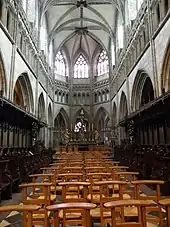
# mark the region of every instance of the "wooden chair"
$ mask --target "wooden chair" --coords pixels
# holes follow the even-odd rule
[[[51,189],[51,199],[52,201],[56,200],[56,193],[58,181],[59,183],[60,181],[56,179],[56,173],[54,172],[53,173],[49,173],[33,174],[28,176],[31,178],[32,178],[32,182],[35,183],[36,183],[37,178],[39,181],[39,182],[43,183],[47,183],[47,182],[52,184]]]
[[[127,182],[119,181],[100,181],[98,182],[94,182],[94,185],[96,185],[100,188],[100,192],[99,196],[100,206],[99,206],[95,209],[91,211],[92,220],[95,222],[99,222],[100,221],[102,227],[106,226],[105,225],[110,223],[111,218],[111,214],[110,210],[106,209],[103,205],[105,203],[109,201],[112,201],[124,199],[130,199],[130,196],[123,193],[124,188],[127,184]],[[115,189],[116,187],[116,191]]]
[[[153,222],[159,223],[160,227],[164,226],[163,225],[162,218],[161,206],[159,204],[159,200],[161,199],[160,186],[160,185],[164,184],[164,181],[158,180],[139,180],[135,181],[130,182],[134,185],[135,199],[140,200],[153,200],[155,202],[156,206],[149,206],[151,207],[147,208],[147,212],[149,212],[154,211],[159,213],[159,215],[157,216],[148,216],[147,219],[148,221]],[[142,187],[142,185],[149,186],[154,186],[154,189],[156,190],[155,194],[152,190],[152,193],[150,195],[148,194],[141,193]]]
[[[90,211],[90,210],[95,208],[96,206],[95,204],[89,203],[85,203],[81,202],[83,203],[63,203],[50,206],[47,207],[47,210],[54,212],[54,217],[53,224],[54,222],[54,227],[59,227],[61,220],[59,217],[60,210],[61,211],[63,211],[63,217],[62,221],[63,227],[65,227],[69,224],[70,225],[80,225],[84,227],[89,227],[91,226]],[[77,212],[77,210],[82,214],[77,218],[76,218],[71,214]]]
[[[67,172],[76,173],[80,172],[81,174],[82,170],[82,167],[70,166],[66,166],[68,167],[63,167],[63,172]]]
[[[145,200],[147,201],[139,200],[117,200],[119,201],[114,201],[105,203],[104,205],[107,209],[111,209],[111,223],[112,227],[118,227],[116,226],[123,227],[137,227],[135,226],[142,227],[147,227],[146,218],[146,207],[153,205],[153,201],[151,200]],[[136,207],[136,209],[138,212],[138,220],[133,222],[126,222],[126,220],[124,214],[125,207],[132,207],[132,208]],[[116,209],[119,208],[118,210]]]
[[[24,212],[25,216],[27,216],[27,218],[23,221],[23,225],[21,226],[26,227],[32,227],[33,225],[33,213],[39,210],[40,208],[40,206],[34,205],[8,205],[0,207],[0,213],[3,212],[11,212],[13,211]]]
[[[87,182],[77,182],[73,181],[71,182],[62,182],[58,184],[61,186],[62,186],[62,196],[63,202],[85,202],[87,201],[88,189],[89,186],[91,184]],[[74,190],[71,189],[74,188]]]
[[[87,173],[85,174],[91,173],[106,172],[105,169],[106,171],[106,168],[102,166],[94,166],[94,163],[93,166],[88,166],[84,168],[85,172]]]
[[[81,173],[76,173],[68,172],[70,173],[66,173],[58,174],[59,179],[63,180],[62,181],[62,182],[75,181],[83,181],[83,174]]]
[[[50,183],[27,183],[29,184],[24,184],[20,185],[21,190],[22,188],[23,198],[23,204],[26,205],[36,205],[41,206],[41,209],[35,212],[33,212],[33,225],[44,225],[44,227],[48,227],[49,223],[49,214],[46,209],[47,206],[51,205],[52,201],[53,202],[51,198],[51,192],[50,194],[52,184]],[[28,216],[24,215],[24,221],[27,222],[27,217]],[[39,191],[36,191],[35,188],[39,188]],[[32,189],[32,191],[30,194],[30,189]]]
[[[139,172],[126,172],[122,171],[120,172],[116,172],[114,173],[116,181],[117,180],[132,181],[132,180],[135,181],[137,180],[137,176],[139,175]]]
[[[100,189],[98,185],[95,185],[95,182],[100,181],[108,181],[112,175],[111,173],[98,172],[96,173],[88,173],[86,176],[88,182],[89,180],[90,184],[89,189],[89,193],[87,197],[88,201],[92,202],[93,203],[100,204]]]
[[[167,227],[170,227],[170,199],[163,199],[159,201],[159,203],[162,207],[166,209],[166,221]]]
[[[110,166],[109,168],[115,171],[119,171],[117,172],[121,171],[125,171],[124,172],[128,169],[130,168],[127,166],[119,166],[115,165],[117,166]]]
[[[120,162],[118,161],[113,161],[114,166],[119,166]]]

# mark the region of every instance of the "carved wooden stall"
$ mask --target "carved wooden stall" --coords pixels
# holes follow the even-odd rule
[[[32,115],[28,113],[22,109],[14,105],[10,102],[4,98],[0,98],[0,200],[4,198],[11,198],[13,192],[18,191],[18,185],[23,181],[28,181],[28,175],[36,172],[42,167],[46,165],[51,162],[52,156],[52,150],[48,150],[40,143],[36,142],[36,136],[40,125],[37,119]]]
[[[132,169],[140,171],[140,177],[147,179],[162,179],[169,183],[170,177],[170,91],[160,97],[144,105],[137,111],[126,117],[120,124],[121,126],[125,128],[129,136],[129,140],[130,144],[129,148],[123,149],[117,149],[116,158],[121,159],[122,163],[130,165]]]

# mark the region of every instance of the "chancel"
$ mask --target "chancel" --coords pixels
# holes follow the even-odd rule
[[[170,226],[170,189],[170,53],[170,0],[37,0],[0,0],[0,227],[13,226],[36,226],[55,227],[82,226],[86,227],[95,226],[129,226],[156,227]]]

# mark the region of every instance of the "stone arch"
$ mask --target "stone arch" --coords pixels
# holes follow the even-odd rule
[[[65,98],[67,99],[65,100],[67,105],[69,102],[69,95],[67,91],[66,96]]]
[[[85,109],[83,108],[79,108],[81,109],[78,109],[74,115],[73,119],[75,119],[75,122],[73,122],[75,125],[77,117],[79,116],[82,110],[83,110],[84,114],[84,116],[89,122],[89,115]]]
[[[45,101],[44,96],[42,91],[40,95],[39,94],[38,103],[38,118],[40,122],[46,123],[46,116]],[[43,124],[42,123],[40,130],[39,128],[39,133],[38,138],[39,140],[45,143],[46,140],[47,142],[46,137],[45,128]]]
[[[150,97],[150,101],[154,99],[154,91],[151,79],[150,78],[147,73],[143,70],[139,70],[137,73],[133,86],[132,91],[131,105],[132,111],[135,111],[140,108],[140,106],[144,104],[143,102],[142,104],[142,95],[144,87],[145,85],[145,91],[147,85],[147,90],[148,94]],[[150,89],[150,94],[149,91],[149,87]]]
[[[117,107],[115,101],[113,104],[113,126],[116,126],[117,122]]]
[[[94,94],[94,102],[97,103],[98,101],[98,96],[96,91]]]
[[[148,77],[147,77],[144,84],[142,91],[141,98],[141,106],[142,106],[153,100],[154,100],[154,92],[152,83],[150,78]]]
[[[124,119],[128,114],[128,110],[127,99],[125,94],[122,90],[121,98],[120,99],[119,114],[119,119],[120,121]]]
[[[5,72],[4,63],[1,53],[0,54],[0,95],[2,96],[6,96],[7,91],[6,78]]]
[[[48,124],[51,128],[53,125],[53,119],[52,110],[51,103],[49,103],[48,110]]]
[[[15,104],[28,111],[33,113],[34,111],[34,103],[32,87],[30,81],[30,80],[27,73],[22,73],[18,78],[15,84],[13,94],[13,100],[14,104]]]
[[[69,128],[69,117],[67,113],[64,108],[61,108],[57,114],[54,120],[54,126],[56,122],[57,124],[56,119],[57,121],[58,117],[61,117],[62,120],[63,118],[66,129],[67,128]]]
[[[104,107],[100,107],[97,112],[95,116],[94,120],[96,124],[96,128],[98,126],[98,122],[101,121],[99,120],[103,118],[104,122],[104,126],[106,126],[106,122],[109,122],[105,120],[109,117],[110,118],[108,113]]]
[[[128,114],[128,109],[127,100],[126,96],[124,92],[122,92],[120,100],[119,113],[119,121],[121,121],[125,119],[125,118]],[[120,137],[121,143],[124,143],[128,137],[128,135],[125,127],[124,126],[120,128]]]
[[[105,141],[105,134],[106,136],[105,127],[106,129],[109,125],[110,119],[110,117],[108,113],[105,108],[101,107],[100,107],[96,113],[94,120],[95,124],[95,128],[99,131],[100,135],[100,139],[102,143]]]
[[[169,65],[170,59],[170,38],[165,52],[162,68],[161,77],[161,88],[162,92],[166,91],[165,92],[170,90],[170,78],[169,80],[170,74],[170,63]]]
[[[62,112],[59,112],[54,120],[54,127],[57,129],[61,130],[65,130],[67,128],[65,119],[61,113]]]
[[[74,93],[73,96],[73,104],[76,105],[77,103],[77,93]]]
[[[41,120],[39,121],[46,122],[45,106],[45,101],[43,93],[41,93],[38,99],[38,118]]]
[[[69,128],[69,118],[65,110],[63,109],[65,108],[61,108],[59,112],[57,114],[54,120],[54,128],[53,139],[54,139],[53,143],[54,147],[56,147],[61,143],[65,142],[65,136],[64,136],[66,132]]]

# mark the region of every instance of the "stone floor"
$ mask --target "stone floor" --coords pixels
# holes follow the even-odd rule
[[[18,212],[14,211],[15,212],[7,213],[1,213],[0,216],[0,227],[21,227],[22,225],[21,226],[22,218],[22,214]],[[6,200],[2,201],[0,205],[2,206],[5,205],[22,204],[22,197],[21,193],[16,193],[12,195],[12,199],[8,200]]]

